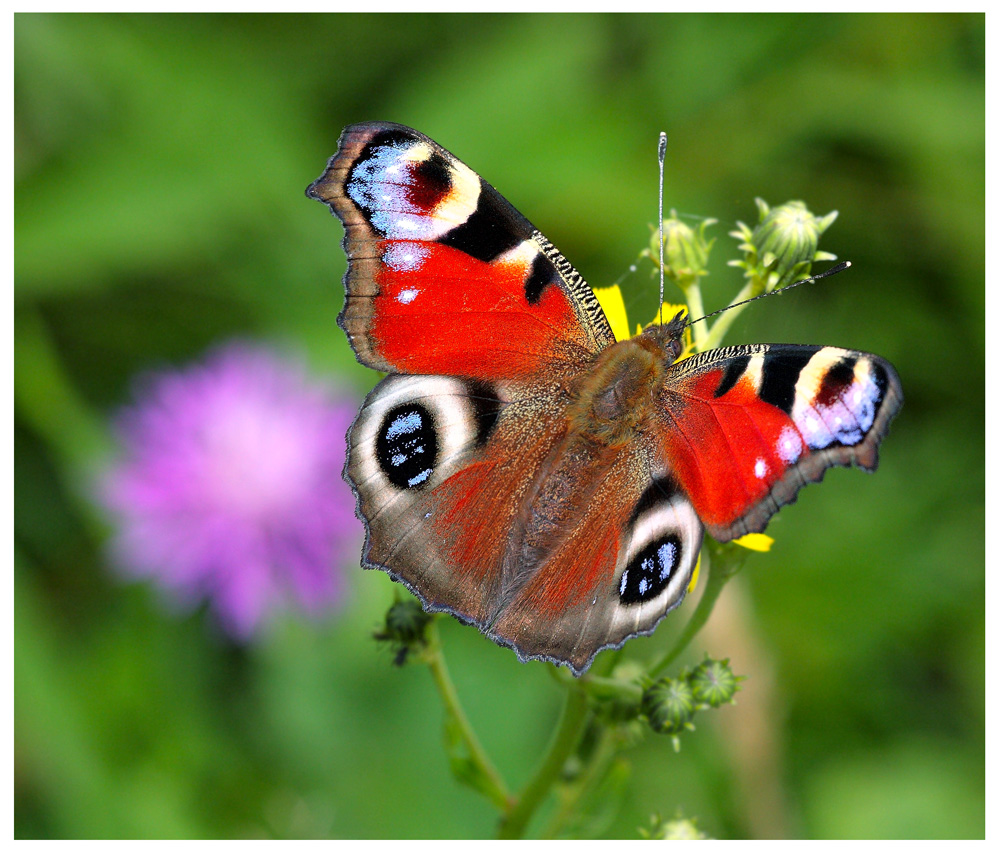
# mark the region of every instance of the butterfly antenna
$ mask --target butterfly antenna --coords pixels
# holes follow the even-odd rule
[[[660,325],[662,325],[662,309],[664,293],[664,268],[663,263],[664,259],[663,238],[663,198],[664,162],[668,139],[665,132],[661,132],[659,136],[658,149],[659,175],[659,205],[658,209],[659,235],[659,296],[657,313]]]
[[[784,287],[744,300],[685,323],[685,327],[689,327],[694,324],[715,316],[729,310],[769,296],[779,295],[801,284],[811,283],[823,278],[831,276],[847,269],[852,265],[850,261],[844,261],[826,270],[792,283]]]

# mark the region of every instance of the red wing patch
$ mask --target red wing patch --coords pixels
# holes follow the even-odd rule
[[[591,289],[559,252],[497,191],[455,157],[422,134],[396,124],[374,123],[350,126],[341,137],[340,148],[323,175],[309,187],[306,194],[329,205],[345,226],[344,246],[350,263],[345,278],[347,297],[340,321],[361,363],[386,372],[447,374],[486,379],[535,375],[549,360],[580,363],[615,340]]]
[[[345,316],[348,326],[362,321],[373,346],[396,373],[462,375],[478,378],[507,378],[537,374],[550,360],[564,360],[576,353],[565,349],[565,331],[577,325],[573,305],[557,287],[543,287],[531,302],[525,284],[544,257],[536,253],[533,258],[515,250],[488,263],[444,244],[408,241],[379,241],[376,245],[382,260],[375,274],[376,294],[367,299],[351,298]]]
[[[899,382],[890,364],[873,355],[830,347],[805,346],[751,346],[722,349],[680,362],[669,369],[661,396],[663,427],[659,436],[664,456],[712,536],[722,541],[763,529],[770,517],[808,482],[820,479],[827,467],[856,465],[872,471],[877,465],[877,446],[903,400]]]
[[[493,445],[483,461],[457,472],[434,490],[429,499],[429,532],[452,572],[442,580],[439,598],[433,602],[481,625],[486,624],[502,585],[502,561],[519,509],[518,499],[533,477],[535,470],[551,447],[552,439],[547,439],[527,446]]]

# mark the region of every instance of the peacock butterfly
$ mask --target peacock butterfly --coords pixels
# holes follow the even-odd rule
[[[903,399],[894,367],[875,355],[827,346],[779,345],[730,346],[680,360],[682,317],[618,342],[589,285],[551,243],[487,182],[428,137],[402,125],[376,122],[348,126],[324,174],[307,188],[307,196],[326,203],[345,225],[346,301],[338,320],[361,363],[388,374],[366,398],[349,432],[346,473],[367,531],[362,564],[384,570],[415,593],[428,611],[447,611],[526,659],[544,658],[583,673],[598,651],[650,631],[686,594],[705,531],[721,542],[758,530],[805,485],[836,465],[876,469],[878,446]]]

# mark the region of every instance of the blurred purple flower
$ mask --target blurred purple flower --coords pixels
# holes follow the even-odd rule
[[[349,552],[353,560],[361,533],[349,487],[340,479],[345,457],[345,436],[356,406],[351,401],[337,401],[328,388],[309,380],[301,366],[284,360],[263,346],[235,343],[212,352],[201,365],[148,377],[136,404],[120,413],[118,425],[123,457],[105,474],[99,499],[118,521],[111,547],[114,560],[129,576],[155,578],[177,600],[189,604],[208,598],[226,631],[241,642],[250,638],[271,610],[291,602],[316,615],[336,601],[342,588],[337,566]]]

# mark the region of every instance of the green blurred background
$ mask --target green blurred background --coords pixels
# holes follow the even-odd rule
[[[683,213],[720,219],[705,307],[722,307],[740,285],[731,230],[737,219],[756,222],[755,195],[775,204],[801,197],[815,213],[841,212],[820,246],[854,262],[853,271],[744,312],[726,341],[827,343],[878,352],[896,364],[907,396],[874,477],[836,470],[772,522],[773,552],[752,557],[688,659],[709,649],[749,676],[737,705],[711,713],[675,755],[667,738],[650,735],[625,754],[632,772],[595,832],[631,838],[652,813],[693,816],[712,837],[978,837],[984,833],[984,16],[19,16],[15,20],[15,833],[21,837],[482,837],[495,829],[491,807],[452,780],[441,745],[442,710],[422,667],[393,668],[390,652],[370,639],[393,595],[386,576],[357,569],[359,553],[344,554],[350,596],[335,615],[320,625],[290,617],[245,649],[218,640],[205,613],[171,616],[153,587],[114,581],[101,554],[106,530],[81,495],[108,448],[107,416],[128,400],[136,372],[196,360],[213,344],[237,336],[299,346],[313,368],[361,396],[377,377],[357,365],[335,319],[342,300],[340,224],[302,192],[334,151],[343,125],[372,118],[410,124],[454,151],[524,211],[596,287],[616,280],[646,242],[656,215],[656,133],[668,130],[665,203]],[[523,784],[554,723],[562,692],[540,663],[526,664],[450,619],[441,627],[456,683],[482,739],[511,785]],[[636,321],[653,315],[656,288],[643,272],[625,280],[626,301]],[[628,647],[638,657],[664,647],[684,611]]]

